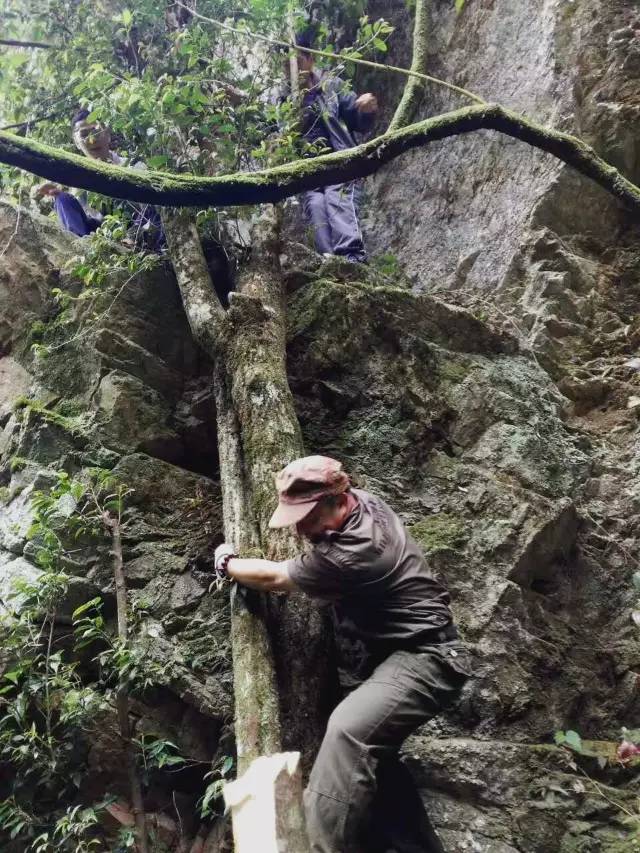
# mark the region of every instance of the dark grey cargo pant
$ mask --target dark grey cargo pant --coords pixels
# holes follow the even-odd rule
[[[362,184],[357,180],[341,185],[332,185],[303,193],[303,207],[306,219],[312,228],[316,250],[320,253],[339,255],[360,263],[366,259],[366,255],[358,219],[358,207]]]
[[[406,737],[420,725],[439,713],[456,699],[470,672],[468,654],[458,640],[429,648],[421,653],[396,651],[377,667],[369,678],[342,701],[332,714],[305,793],[305,810],[312,853],[368,853],[359,846],[359,839],[376,791],[376,768],[380,761],[393,757]]]

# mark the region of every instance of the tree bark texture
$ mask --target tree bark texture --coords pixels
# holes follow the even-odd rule
[[[306,454],[286,371],[286,324],[282,273],[279,264],[280,249],[279,224],[276,210],[267,210],[253,231],[251,260],[239,280],[240,293],[233,295],[229,311],[226,349],[227,369],[231,378],[233,406],[240,425],[243,458],[250,489],[253,513],[257,526],[261,550],[267,558],[277,560],[289,558],[300,552],[302,544],[289,528],[274,530],[267,526],[277,502],[273,475],[292,460]],[[285,596],[269,596],[268,603],[283,722],[283,748],[301,751],[304,771],[308,770],[323,734],[332,694],[330,670],[331,655],[330,634],[324,613],[300,592]]]
[[[624,177],[617,169],[597,155],[591,147],[572,135],[542,126],[498,105],[486,104],[448,112],[382,135],[357,147],[260,171],[205,178],[150,171],[140,172],[92,160],[5,132],[0,132],[0,161],[26,170],[53,181],[119,198],[162,205],[187,206],[233,206],[274,202],[313,188],[344,182],[376,173],[385,164],[413,148],[478,130],[494,130],[525,142],[558,158],[598,184],[628,207],[636,215],[640,215],[640,188]]]
[[[425,74],[427,67],[428,21],[428,0],[416,0],[414,26],[411,70],[420,74]],[[410,124],[425,86],[424,80],[412,75],[407,80],[399,103],[387,130],[388,134]]]
[[[164,211],[163,223],[180,292],[193,337],[213,360],[220,473],[223,501],[225,536],[241,553],[259,553],[259,539],[251,508],[250,491],[243,459],[240,428],[230,390],[231,381],[226,358],[227,315],[219,301],[211,280],[193,218],[183,212]],[[264,596],[234,588],[231,598],[231,614],[235,709],[235,730],[239,772],[243,772],[255,757],[280,752],[280,721],[275,669],[265,618]]]

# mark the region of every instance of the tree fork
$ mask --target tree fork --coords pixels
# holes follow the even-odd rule
[[[218,299],[210,277],[193,217],[185,212],[163,211],[163,223],[184,308],[194,339],[214,361],[214,386],[225,536],[239,551],[258,551],[258,537],[251,511],[248,485],[242,458],[240,429],[233,406],[224,354],[227,320],[225,311]],[[264,604],[261,596],[254,594],[246,595],[234,590],[231,601],[232,643],[235,707],[235,730],[239,773],[243,772],[256,757],[281,751],[279,708],[273,658],[264,617]]]
[[[409,150],[451,137],[481,130],[495,130],[551,154],[594,181],[626,205],[636,215],[640,214],[640,188],[627,179],[613,166],[597,155],[591,147],[572,135],[544,127],[498,105],[469,107],[433,117],[379,137],[357,147],[256,172],[213,177],[197,177],[151,171],[139,172],[93,160],[5,132],[0,132],[0,161],[54,181],[124,199],[178,207],[201,206],[232,206],[275,202],[309,189],[368,176],[378,171],[381,167]]]

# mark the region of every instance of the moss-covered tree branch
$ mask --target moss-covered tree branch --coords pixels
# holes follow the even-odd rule
[[[174,206],[234,206],[278,201],[311,188],[342,182],[374,174],[384,165],[411,149],[425,146],[433,142],[480,130],[494,130],[527,143],[554,156],[593,180],[636,213],[640,213],[640,189],[604,160],[588,145],[574,136],[544,127],[498,105],[469,107],[436,116],[381,136],[354,148],[261,171],[209,177],[169,174],[155,171],[139,172],[92,160],[4,132],[0,134],[0,161],[26,170],[50,180],[124,199]]]
[[[424,89],[424,80],[417,75],[425,75],[427,68],[428,20],[428,0],[416,0],[413,39],[413,44],[411,70],[412,76],[408,77],[399,103],[387,131],[392,132],[408,125],[412,119],[419,99]]]

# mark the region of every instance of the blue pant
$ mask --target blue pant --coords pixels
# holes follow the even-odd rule
[[[159,212],[151,205],[133,206],[132,226],[130,230],[130,237],[138,247],[143,247],[152,252],[160,252],[166,245],[166,241],[162,226]],[[63,192],[55,197],[54,206],[63,229],[79,236],[87,236],[96,230],[102,222],[102,218],[93,216],[87,213],[79,199],[68,192]]]
[[[55,197],[54,206],[60,222],[64,230],[68,231],[78,236],[87,236],[99,227],[101,220],[87,214],[79,200],[73,195],[67,192],[62,192]]]
[[[363,262],[367,259],[360,228],[357,211],[361,188],[360,182],[354,181],[340,185],[331,185],[303,193],[303,207],[306,219],[313,229],[315,247],[318,252],[343,256],[352,261]]]

